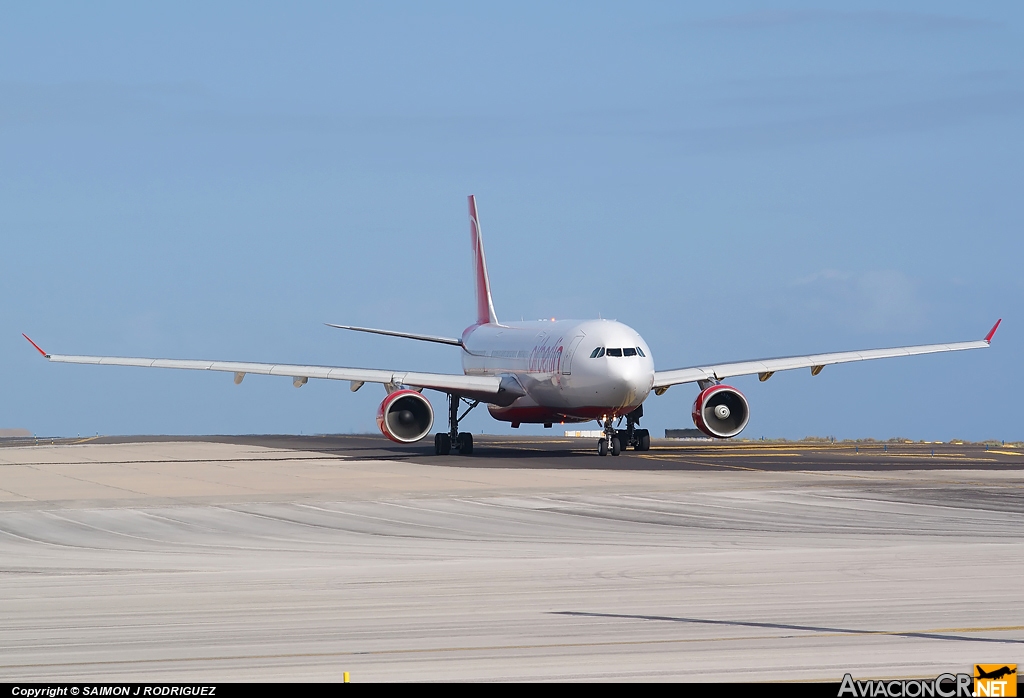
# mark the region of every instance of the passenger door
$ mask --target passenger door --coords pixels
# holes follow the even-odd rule
[[[567,350],[563,352],[562,359],[562,375],[571,375],[571,365],[573,357],[580,343],[586,337],[582,332],[574,337],[568,346]]]

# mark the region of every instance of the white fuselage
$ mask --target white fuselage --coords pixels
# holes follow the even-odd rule
[[[567,320],[475,325],[463,332],[463,370],[468,375],[514,375],[527,394],[506,407],[488,406],[495,419],[517,423],[552,423],[614,418],[628,413],[643,403],[652,388],[654,377],[654,365],[650,350],[640,335],[629,326],[610,320]]]

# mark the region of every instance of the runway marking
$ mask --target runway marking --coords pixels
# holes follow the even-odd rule
[[[746,456],[750,452],[762,453],[766,455],[777,455],[772,451],[798,451],[796,455],[813,454],[829,455],[833,454],[840,455],[851,452],[867,455],[884,454],[888,456],[898,456],[973,459],[966,453],[977,449],[962,447],[941,442],[934,444],[955,451],[954,453],[940,453],[933,456],[929,453],[933,445],[929,443],[895,444],[874,442],[858,444],[805,444],[797,443],[777,444],[755,443],[744,444],[734,443],[728,444],[652,445],[651,449],[672,452],[692,452],[697,451],[708,457]],[[1021,452],[1003,450],[1009,446],[999,449],[978,450],[979,457],[991,454],[1014,456],[1021,456]],[[722,453],[710,453],[715,450]]]
[[[953,454],[947,454],[931,455],[927,453],[900,453],[891,451],[851,452],[844,450],[835,452],[836,456],[852,455],[856,460],[864,456],[874,456],[881,455],[886,458],[910,458],[933,459],[937,461],[975,462],[998,463],[999,459]],[[780,451],[769,452],[748,450],[744,452],[700,453],[701,457],[710,459],[772,457],[792,457],[796,458],[821,454],[808,451]],[[659,457],[668,458],[673,457],[669,452]],[[1006,465],[1016,465],[1014,462]]]
[[[822,635],[871,635],[894,636],[911,638],[1008,644],[1024,644],[1024,639],[967,637],[945,634],[951,632],[971,632],[1021,630],[1024,626],[1002,626],[987,628],[967,629],[942,629],[915,631],[894,631],[847,629],[749,621],[734,621],[663,616],[568,611],[550,612],[556,615],[619,619],[666,621],[680,623],[702,624],[807,631]]]
[[[868,475],[856,471],[838,470],[816,470],[800,469],[781,471],[771,468],[760,468],[731,465],[715,462],[710,463],[681,458],[667,454],[634,454],[636,457],[674,463],[692,465],[716,469],[725,469],[774,474],[802,474],[816,476],[883,481],[906,482],[905,478],[896,476],[899,471],[888,473],[883,470],[872,470]],[[972,480],[941,480],[940,484],[992,486],[991,482]],[[991,463],[992,459],[974,459],[947,457],[938,469],[950,469],[946,466],[967,460],[980,460]],[[999,487],[1007,487],[1020,490],[1024,485],[1000,483]],[[842,465],[856,465],[848,461]],[[879,465],[876,463],[868,463],[864,465]],[[1005,464],[1009,466],[1015,466],[1018,464]],[[922,458],[931,458],[925,454]],[[934,460],[940,460],[937,455]]]
[[[553,439],[535,440],[498,441],[491,441],[489,440],[485,442],[487,446],[495,445],[506,446],[520,446],[526,444],[540,445],[551,444],[560,444],[577,443],[577,439]]]
[[[654,460],[693,465],[712,468],[722,468],[754,472],[776,472],[778,471],[748,467],[715,463],[703,463],[695,461],[687,460],[672,456],[666,455],[652,455],[644,454],[637,457]]]

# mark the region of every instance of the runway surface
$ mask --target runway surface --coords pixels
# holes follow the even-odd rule
[[[651,452],[599,458],[588,440],[480,437],[475,457],[434,457],[423,446],[401,447],[376,437],[99,437],[49,442],[4,440],[0,452],[0,681],[338,680],[348,670],[354,680],[837,680],[848,670],[857,678],[930,677],[945,671],[968,671],[973,662],[1024,662],[1024,454],[1012,447],[930,445],[684,444],[658,440]]]

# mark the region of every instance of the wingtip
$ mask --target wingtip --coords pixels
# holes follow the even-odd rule
[[[984,340],[986,343],[990,343],[996,332],[1001,322],[1001,318],[997,320],[997,321],[985,337]]]
[[[24,333],[22,333],[23,337],[43,356],[49,360],[49,355],[43,350],[30,338]]]

